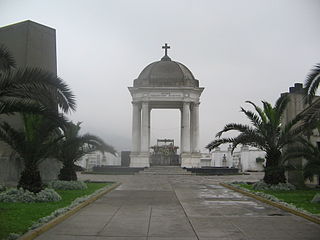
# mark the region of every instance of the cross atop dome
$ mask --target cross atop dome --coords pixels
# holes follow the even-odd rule
[[[167,52],[168,49],[170,49],[170,47],[166,42],[164,46],[162,46],[162,49],[165,49],[165,53],[164,57],[161,58],[161,61],[171,61],[170,57],[168,57]]]

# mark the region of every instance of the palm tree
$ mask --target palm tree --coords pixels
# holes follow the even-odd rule
[[[311,103],[315,96],[317,90],[319,86],[320,80],[320,64],[316,64],[314,68],[312,69],[311,70],[307,77],[305,81],[305,93],[306,99],[305,97],[306,103],[312,104]]]
[[[318,146],[314,145],[307,139],[303,137],[299,137],[297,144],[293,145],[286,149],[284,153],[284,159],[285,161],[296,158],[303,158],[307,160],[303,167],[303,174],[305,179],[309,179],[311,182],[313,179],[314,175],[316,175],[320,176],[320,151]],[[320,178],[319,180],[319,185],[320,183]]]
[[[21,174],[18,186],[31,191],[36,192],[42,190],[42,183],[38,167],[39,163],[44,159],[52,155],[52,149],[56,148],[56,143],[62,136],[56,134],[59,128],[63,126],[66,121],[63,115],[59,113],[59,109],[66,113],[76,108],[75,98],[71,91],[65,82],[54,74],[37,68],[32,68],[16,69],[14,58],[4,46],[0,46],[0,115],[10,115],[16,113],[23,113],[23,129],[16,129],[6,122],[0,122],[0,139],[9,145],[19,158],[23,160],[25,168]]]
[[[76,124],[69,122],[66,127],[64,131],[64,136],[62,140],[58,144],[58,151],[56,156],[63,164],[61,171],[60,169],[59,179],[69,181],[73,180],[77,180],[75,169],[75,162],[84,155],[95,151],[108,152],[116,156],[116,150],[111,146],[107,144],[100,138],[94,135],[89,134],[79,135],[80,127],[81,122]]]
[[[64,112],[68,112],[70,109],[74,111],[76,106],[75,102],[75,98],[71,91],[65,82],[53,73],[37,68],[32,68],[16,69],[14,59],[7,49],[3,46],[0,46],[0,114],[11,114],[15,112],[38,113],[52,113],[57,111],[57,106]]]
[[[23,161],[25,167],[20,177],[18,188],[21,187],[35,193],[40,191],[43,189],[43,185],[38,167],[41,162],[47,158],[52,157],[57,150],[57,142],[62,139],[58,122],[53,121],[46,118],[44,116],[31,114],[23,114],[23,122],[24,124],[23,129],[17,130],[5,122],[0,123],[0,139],[9,145],[13,150],[17,157]]]
[[[226,143],[233,143],[232,151],[240,144],[251,146],[266,152],[266,163],[264,181],[269,184],[277,184],[281,182],[286,182],[285,173],[282,161],[282,149],[289,144],[294,142],[298,134],[302,132],[302,128],[297,126],[299,118],[294,119],[285,125],[281,123],[283,113],[288,103],[289,99],[286,95],[282,95],[276,102],[274,107],[269,103],[265,101],[262,101],[263,105],[263,109],[248,100],[247,103],[251,104],[257,113],[241,108],[241,112],[245,114],[251,122],[252,126],[248,125],[233,123],[227,124],[222,131],[218,132],[216,136],[218,138],[207,145],[206,148],[211,150],[220,145]],[[241,132],[238,136],[233,138],[220,138],[223,133],[233,130]]]

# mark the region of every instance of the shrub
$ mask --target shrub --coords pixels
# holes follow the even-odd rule
[[[256,190],[264,190],[281,191],[288,191],[297,189],[295,187],[295,186],[289,183],[280,183],[276,185],[265,184],[267,183],[264,183],[266,182],[260,181],[253,184],[253,189]]]
[[[253,184],[253,189],[256,190],[268,190],[269,186],[268,184],[267,184],[263,181],[259,181]]]
[[[6,239],[7,240],[14,240],[20,237],[20,234],[14,233],[10,233]]]
[[[57,180],[55,181],[49,182],[48,186],[51,188],[58,190],[78,190],[87,189],[87,185],[84,182],[80,181],[65,181]]]
[[[6,187],[4,185],[0,184],[0,192],[2,192],[6,190]]]
[[[61,196],[52,189],[47,188],[35,194],[27,190],[13,188],[1,193],[0,194],[0,202],[23,202],[27,203],[36,202],[52,202],[59,201],[61,200]]]

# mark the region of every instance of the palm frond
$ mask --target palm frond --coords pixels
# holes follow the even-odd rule
[[[262,109],[252,102],[250,101],[246,101],[246,103],[248,103],[252,105],[258,113],[260,117],[260,119],[261,119],[263,123],[267,123],[267,119],[265,114]]]
[[[232,131],[230,130],[235,130],[240,132],[244,132],[248,131],[253,130],[250,126],[241,124],[234,123],[230,123],[226,125],[225,126],[221,131],[216,134],[216,137],[221,137],[221,135],[225,132]]]
[[[209,143],[206,147],[210,151],[217,147],[218,147],[222,144],[228,143],[232,143],[234,142],[234,138],[220,138],[222,139],[217,139]]]
[[[254,126],[258,128],[261,124],[262,122],[259,116],[253,112],[248,110],[246,110],[241,107],[241,112],[243,112],[250,120]]]
[[[316,93],[317,88],[318,89],[320,81],[320,64],[316,64],[312,70],[311,68],[311,70],[307,77],[305,81],[305,103],[307,103],[311,104],[312,101]]]
[[[13,57],[8,50],[4,45],[0,45],[0,72],[6,71],[10,71],[11,69],[16,67],[16,65],[15,61]]]
[[[22,154],[22,150],[25,146],[24,141],[25,137],[23,133],[15,129],[8,123],[4,121],[0,125],[0,139],[7,144],[13,149],[20,155]]]
[[[3,74],[0,78],[0,100],[3,96],[20,98],[27,99],[31,99],[39,102],[45,106],[50,106],[54,107],[56,103],[64,112],[68,112],[70,110],[68,109],[75,110],[75,98],[73,94],[65,82],[54,74],[37,68],[28,68],[24,69],[20,69],[17,71]]]
[[[260,135],[255,132],[245,132],[247,133],[243,133],[239,134],[236,138],[235,136],[232,149],[232,153],[234,150],[239,144],[251,146],[262,150],[265,151],[266,149],[265,145],[266,145],[264,138]]]
[[[110,145],[104,142],[104,140],[97,136],[90,134],[86,134],[82,136],[83,141],[88,144],[96,147],[96,150],[103,152],[107,152],[112,154],[115,155],[116,155],[116,150]]]
[[[290,99],[287,94],[282,94],[277,100],[275,104],[275,105],[274,109],[276,110],[277,118],[281,119],[282,116],[287,107],[287,106],[290,101]]]

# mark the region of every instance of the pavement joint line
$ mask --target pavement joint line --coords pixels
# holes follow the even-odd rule
[[[37,237],[43,233],[47,231],[76,213],[77,212],[86,206],[97,200],[97,199],[110,192],[122,184],[120,183],[113,183],[111,186],[102,191],[76,206],[70,210],[63,214],[59,216],[37,228],[29,231],[18,238],[17,240],[31,240]]]
[[[200,239],[198,235],[197,232],[196,232],[194,227],[185,210],[185,209],[177,196],[175,189],[172,187],[173,189],[173,193],[174,191],[175,196],[179,203],[181,207],[182,208],[186,218],[187,218],[188,221],[197,239],[197,240],[201,240]],[[171,182],[170,185],[172,186]]]
[[[147,240],[149,236],[150,227],[151,223],[152,211],[152,205],[151,207],[149,217],[148,227],[147,234]]]
[[[123,204],[120,206],[119,207],[107,222],[103,227],[97,234],[97,236],[102,236],[100,234],[108,225],[112,220],[117,213],[118,213],[121,208],[122,208]]]
[[[318,224],[320,224],[320,218],[314,217],[310,215],[303,213],[288,207],[280,203],[271,201],[267,199],[260,196],[258,196],[254,194],[237,188],[225,183],[220,183],[220,185],[234,191],[238,192],[242,194],[250,197],[267,204],[271,205],[280,209],[298,216],[315,223]]]

